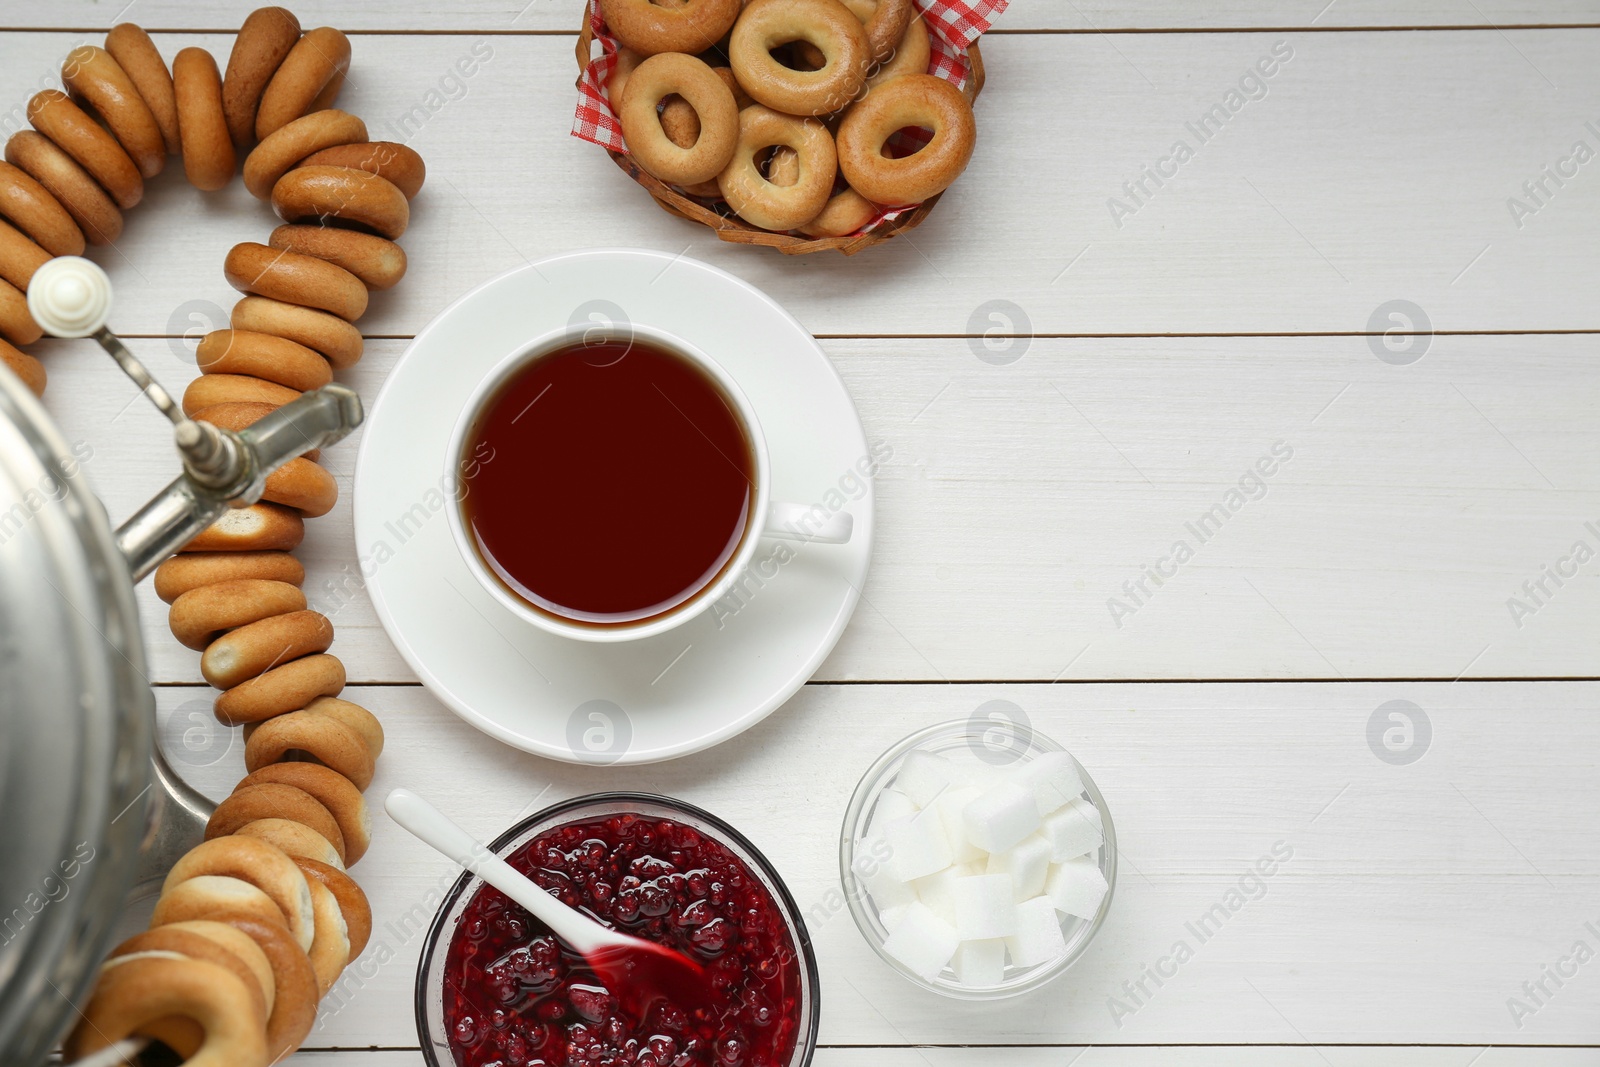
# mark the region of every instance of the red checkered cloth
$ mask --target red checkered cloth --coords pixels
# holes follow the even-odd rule
[[[964,88],[968,76],[967,47],[991,27],[993,20],[1005,10],[1010,0],[914,0],[930,32],[931,55],[929,72]],[[579,95],[571,134],[616,152],[628,153],[618,119],[603,90],[616,64],[619,41],[607,32],[598,4],[592,3],[590,17],[593,41],[601,47],[584,71],[578,85]],[[913,209],[918,205],[907,205],[883,212],[862,228],[862,234]],[[891,150],[909,151],[913,146],[891,143]]]

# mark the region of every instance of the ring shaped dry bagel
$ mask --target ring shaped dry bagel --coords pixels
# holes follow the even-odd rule
[[[0,221],[0,276],[25,293],[35,271],[53,257],[29,237],[7,223]]]
[[[8,342],[0,340],[0,361],[27,386],[37,396],[42,395],[47,384],[47,375],[42,363],[36,358],[15,348]]]
[[[112,198],[120,209],[125,211],[139,204],[143,194],[143,178],[138,167],[115,139],[62,92],[55,90],[45,90],[34,95],[28,103],[27,116],[32,125],[81,165]]]
[[[358,704],[338,698],[327,697],[317,699],[306,706],[305,711],[310,714],[331,717],[353,731],[359,736],[375,761],[381,755],[384,745],[384,733],[381,723],[373,713]]]
[[[375,768],[375,757],[356,732],[335,719],[303,710],[286,713],[257,724],[246,741],[245,766],[251,772],[279,763],[292,753],[303,753],[346,778],[358,789],[365,789],[371,782]]]
[[[52,196],[48,190],[23,170],[7,162],[0,162],[0,212],[52,256],[81,255],[85,246],[83,234],[64,207]]]
[[[732,160],[717,179],[724,198],[738,215],[754,225],[773,231],[785,231],[804,225],[823,211],[832,193],[838,168],[833,139],[824,125],[817,120],[779,113],[758,104],[740,112],[740,139]],[[777,186],[761,174],[757,160],[761,151],[774,145],[787,146],[798,153],[798,176],[793,185]]]
[[[333,95],[342,81],[351,59],[351,45],[345,34],[331,27],[320,27],[306,32],[294,45],[273,74],[261,96],[255,119],[255,136],[262,141],[281,127],[317,108],[316,103],[330,85],[334,85]]]
[[[915,13],[911,0],[877,0],[875,8],[864,22],[874,63],[884,63],[897,52]]]
[[[151,1021],[176,1016],[197,1022],[204,1036],[201,1045],[184,1059],[188,1067],[230,1067],[267,1063],[267,1039],[248,986],[236,974],[217,964],[178,956],[151,955],[127,960],[103,971],[90,998],[81,1008],[79,1021],[65,1043],[67,1059],[78,1059],[136,1033]]]
[[[185,174],[190,183],[203,191],[213,191],[223,188],[231,181],[237,162],[234,146],[227,126],[222,100],[222,81],[214,60],[206,50],[192,47],[181,50],[175,58],[173,66],[174,89],[181,132],[181,149]]]
[[[876,88],[842,118],[837,137],[839,164],[850,186],[874,203],[888,205],[919,203],[943,191],[965,170],[975,147],[976,127],[970,103],[952,83],[932,75],[917,74],[900,76]],[[933,130],[932,140],[913,155],[891,159],[883,154],[884,145],[894,133],[908,126]]]
[[[236,788],[236,792],[261,785],[287,786],[301,790],[315,798],[335,819],[343,839],[342,857],[346,866],[352,866],[364,855],[370,843],[371,823],[370,811],[359,789],[343,775],[329,767],[309,762],[285,762],[271,764],[251,771]]]
[[[277,903],[265,892],[247,880],[227,875],[198,875],[162,890],[152,913],[151,926],[160,926],[169,922],[205,918],[219,911],[231,911],[252,916],[287,928],[287,919]]]
[[[351,959],[358,957],[367,944],[371,934],[372,916],[369,902],[363,890],[341,867],[311,859],[296,857],[295,860],[308,880],[319,882],[331,891],[345,920],[349,944],[349,955]]]
[[[266,333],[227,329],[211,331],[202,338],[195,351],[197,365],[203,374],[219,373],[249,375],[302,391],[319,388],[332,380],[332,368],[320,354],[298,343]]]
[[[29,344],[42,337],[42,328],[33,320],[27,307],[25,293],[8,281],[0,280],[0,337],[13,344]]]
[[[185,594],[209,585],[240,580],[260,580],[297,586],[303,582],[305,574],[303,565],[291,553],[280,551],[259,552],[202,552],[184,553],[171,557],[157,568],[153,580],[154,588],[159,598],[170,605]]]
[[[628,149],[641,167],[662,180],[685,186],[715,177],[728,164],[738,138],[739,116],[732,92],[708,65],[693,56],[664,52],[644,60],[628,79],[619,114]],[[664,98],[674,94],[685,100],[699,122],[698,136],[685,148],[675,143],[664,128],[656,108]]]
[[[263,139],[251,152],[244,162],[243,181],[250,193],[259,199],[268,200],[278,179],[309,155],[328,147],[365,143],[368,138],[366,125],[360,118],[338,109],[327,109],[308,114],[287,123]]]
[[[832,197],[820,215],[798,229],[809,236],[822,238],[848,236],[862,229],[878,213],[879,207],[848,187]]]
[[[275,409],[301,396],[299,392],[277,384],[242,375],[217,375],[198,375],[185,389],[181,403],[184,412],[192,417],[196,411],[224,403],[261,403]]]
[[[414,150],[403,144],[387,141],[379,141],[362,144],[346,144],[322,149],[305,158],[302,165],[324,165],[353,168],[378,175],[395,184],[409,201],[416,196],[425,182],[426,170],[422,157]]]
[[[273,669],[219,694],[214,703],[214,713],[221,722],[234,725],[260,721],[302,708],[320,696],[336,696],[344,687],[346,675],[342,662],[334,655],[325,653],[306,656]]]
[[[154,177],[164,168],[166,155],[163,135],[154,115],[129,76],[111,54],[101,47],[83,45],[69,52],[63,64],[61,75],[68,94],[87,102],[100,117],[137,166],[144,178]]]
[[[279,336],[318,351],[337,370],[354,365],[363,355],[364,343],[359,330],[346,321],[326,312],[264,297],[245,296],[233,308],[229,319],[233,328]]]
[[[281,925],[265,922],[245,914],[219,912],[212,918],[237,929],[251,937],[263,951],[271,965],[275,986],[274,1006],[265,1026],[268,1061],[274,1065],[294,1052],[309,1033],[315,1021],[318,999],[316,980],[307,955]]]
[[[247,507],[231,509],[189,542],[184,552],[288,550],[296,547],[304,537],[304,522],[293,510],[276,505],[258,503]]]
[[[286,222],[338,219],[363,226],[391,240],[399,238],[409,225],[409,204],[404,195],[394,184],[376,174],[353,168],[317,165],[297,167],[280,178],[272,190],[271,201],[275,213]]]
[[[81,166],[46,137],[32,130],[23,130],[13,135],[5,146],[5,160],[32,176],[59,201],[79,227],[88,243],[98,245],[110,244],[120,236],[123,225],[121,213],[108,195]]]
[[[235,878],[250,883],[267,895],[283,914],[283,921],[303,948],[309,948],[313,939],[314,921],[312,896],[304,874],[289,856],[270,843],[254,837],[234,837],[230,835],[207,840],[189,850],[171,868],[163,883],[163,895],[184,882],[200,876],[218,876]]]
[[[173,954],[218,965],[230,971],[243,982],[249,992],[257,1016],[263,1026],[271,1010],[270,996],[272,985],[270,966],[257,945],[241,934],[253,955],[242,955],[232,947],[225,947],[216,940],[174,925],[166,925],[139,933],[117,945],[107,956],[107,963],[152,953]],[[176,1050],[182,1049],[190,1055],[203,1044],[204,1032],[193,1020],[177,1016],[170,1016],[144,1024],[143,1032]]]
[[[658,5],[648,0],[599,0],[601,13],[608,28],[625,46],[645,56],[668,52],[699,53],[710,47],[726,35],[740,16],[742,0],[690,0],[674,6]]]
[[[281,818],[300,823],[324,837],[340,856],[342,862],[348,863],[345,841],[335,818],[320,801],[298,788],[278,783],[262,783],[248,786],[242,783],[231,794],[220,802],[208,822],[205,832],[206,840],[231,835],[236,829],[259,819]]]
[[[343,863],[334,847],[320,834],[305,825],[291,820],[274,817],[254,820],[238,828],[232,836],[257,837],[274,845],[296,860],[312,860],[343,870]]]
[[[235,145],[242,148],[255,139],[255,126],[258,104],[269,82],[300,37],[301,28],[296,15],[282,7],[264,7],[254,11],[246,18],[237,35],[228,61],[223,84],[223,107],[231,137]]]
[[[319,517],[331,511],[338,499],[338,484],[332,474],[318,464],[303,457],[295,457],[267,476],[261,499],[294,508],[307,517]]]
[[[398,244],[376,235],[330,226],[284,225],[276,228],[269,237],[270,246],[312,256],[335,264],[355,274],[370,290],[390,289],[403,278],[408,263],[405,254]]]
[[[224,268],[228,282],[242,292],[326,310],[348,321],[358,319],[367,309],[368,291],[357,277],[340,267],[319,259],[253,242],[244,242],[233,247],[226,258]]]
[[[907,26],[899,44],[889,58],[881,61],[869,79],[867,85],[869,92],[894,78],[908,74],[928,74],[931,58],[931,44],[929,32],[922,17],[918,15]]]
[[[165,151],[170,156],[181,152],[181,139],[172,76],[148,33],[133,23],[122,23],[113,27],[107,34],[104,47],[126,74],[149,109],[162,135]]]
[[[351,957],[351,947],[347,924],[336,897],[323,882],[308,879],[314,914],[314,934],[312,943],[307,951],[316,978],[319,996],[326,996]]]
[[[175,598],[169,610],[169,625],[175,637],[188,648],[202,650],[224,633],[276,615],[305,610],[306,598],[296,584],[255,578],[241,578],[214,582],[188,590]],[[181,555],[170,562],[182,560]]]
[[[208,646],[201,660],[202,675],[215,687],[226,690],[279,665],[295,661],[307,655],[323,653],[331,646],[334,636],[332,625],[326,617],[315,611],[303,610],[262,619],[229,632]]]
[[[205,938],[232,954],[245,964],[263,994],[266,1017],[269,1017],[275,1005],[275,982],[271,964],[262,948],[251,938],[233,926],[212,920],[186,920],[153,928],[152,932],[159,930],[170,930],[191,933]]]
[[[735,26],[728,51],[735,78],[756,102],[786,114],[808,116],[830,114],[850,104],[862,91],[872,63],[866,28],[839,0],[752,0]],[[782,65],[771,50],[794,41],[807,41],[820,52],[825,63],[817,70],[801,71]]]

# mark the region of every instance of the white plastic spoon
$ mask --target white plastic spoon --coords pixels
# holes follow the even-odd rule
[[[668,947],[608,928],[562,903],[493,852],[412,791],[403,788],[391,791],[384,802],[387,813],[402,827],[527,910],[584,959],[625,1010],[642,1022],[655,1001],[668,1000],[690,1014],[709,1008],[712,1000],[707,973],[699,963]]]

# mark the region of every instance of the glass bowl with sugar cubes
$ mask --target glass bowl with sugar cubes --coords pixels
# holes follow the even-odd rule
[[[1035,990],[1066,970],[1086,951],[1110,908],[1116,877],[1115,832],[1105,800],[1084,768],[1056,742],[1021,723],[976,719],[944,723],[913,734],[885,752],[864,775],[849,803],[841,835],[840,861],[846,901],[862,934],[882,958],[916,985],[949,997],[971,1000],[1002,999]]]

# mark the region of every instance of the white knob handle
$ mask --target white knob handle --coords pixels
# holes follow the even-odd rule
[[[52,259],[36,271],[28,285],[27,304],[32,317],[46,333],[59,338],[79,338],[92,335],[105,326],[109,314],[112,292],[109,279],[102,267],[83,257],[65,256]]]

